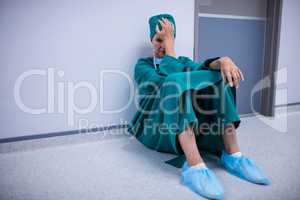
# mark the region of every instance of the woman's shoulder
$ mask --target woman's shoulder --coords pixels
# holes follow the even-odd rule
[[[137,59],[136,65],[153,65],[153,57],[149,56],[150,57],[142,57]],[[173,57],[172,58],[177,60],[184,64],[185,63],[187,63],[193,61],[193,60],[186,56],[178,56],[177,58]]]
[[[154,68],[153,63],[153,58],[149,57],[140,57],[142,58],[138,58],[136,62],[134,67],[136,71],[145,70],[152,68]]]
[[[153,58],[154,57],[140,57],[142,58],[138,58],[136,64],[152,64]]]
[[[179,56],[178,59],[182,64],[186,65],[190,65],[194,63],[194,61],[190,58],[186,56]]]
[[[178,59],[182,61],[191,61],[193,59],[188,58],[190,57],[184,56],[178,56]]]

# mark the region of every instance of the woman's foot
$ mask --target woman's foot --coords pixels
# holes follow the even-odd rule
[[[182,167],[182,172],[181,183],[188,187],[189,188],[193,191],[202,196],[211,199],[222,199],[224,198],[224,194],[223,189],[213,171],[212,171],[205,166],[192,166],[190,167],[187,162],[186,160]]]
[[[270,182],[259,167],[249,158],[243,155],[237,156],[233,156],[224,151],[223,150],[222,155],[220,161],[222,166],[229,172],[234,175],[238,177],[256,184],[268,185],[271,183]]]

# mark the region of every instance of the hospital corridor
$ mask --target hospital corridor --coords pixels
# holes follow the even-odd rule
[[[299,62],[300,42],[300,1],[296,0],[133,0],[88,0],[0,0],[0,125],[0,200],[194,200],[198,199],[259,200],[300,200],[300,97],[299,82],[300,66]]]

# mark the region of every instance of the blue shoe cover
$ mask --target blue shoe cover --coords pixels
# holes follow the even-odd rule
[[[223,150],[222,155],[220,161],[224,168],[230,173],[238,177],[256,184],[268,185],[271,183],[270,182],[259,167],[255,165],[255,163],[249,158],[243,155],[240,157],[235,157],[230,155],[224,151]]]
[[[187,163],[187,161],[186,160],[184,164],[182,167],[182,172],[181,183],[189,188],[193,191],[200,195],[209,199],[222,199],[224,198],[224,194],[223,189],[214,173],[209,169],[206,167],[199,168],[195,167],[189,167]]]

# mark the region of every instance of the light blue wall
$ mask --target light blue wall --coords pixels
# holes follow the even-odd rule
[[[171,13],[175,16],[177,24],[177,33],[176,44],[177,54],[192,57],[194,41],[194,0],[178,1],[145,0],[141,1],[137,0],[122,1],[118,0],[105,1],[99,0],[42,0],[0,0],[0,65],[1,73],[0,86],[1,96],[0,107],[1,111],[0,121],[1,127],[0,138],[4,138],[56,132],[126,123],[131,119],[136,109],[132,101],[123,111],[112,114],[101,112],[100,105],[107,109],[117,109],[125,106],[130,99],[130,85],[125,75],[132,77],[133,68],[137,58],[144,56],[151,56],[152,52],[149,41],[148,22],[149,16],[165,12]],[[21,83],[20,92],[21,102],[32,108],[45,108],[41,114],[30,114],[17,104],[14,94],[14,87],[24,72],[28,72],[33,69],[37,70],[38,74],[28,77]],[[84,114],[72,112],[76,106],[80,109],[86,108],[90,105],[92,109]],[[119,74],[113,73],[107,74],[101,79],[100,74],[104,70],[120,70]],[[77,89],[68,99],[68,94],[75,85],[80,86],[85,86]],[[64,95],[59,95],[59,88],[63,91]]]

